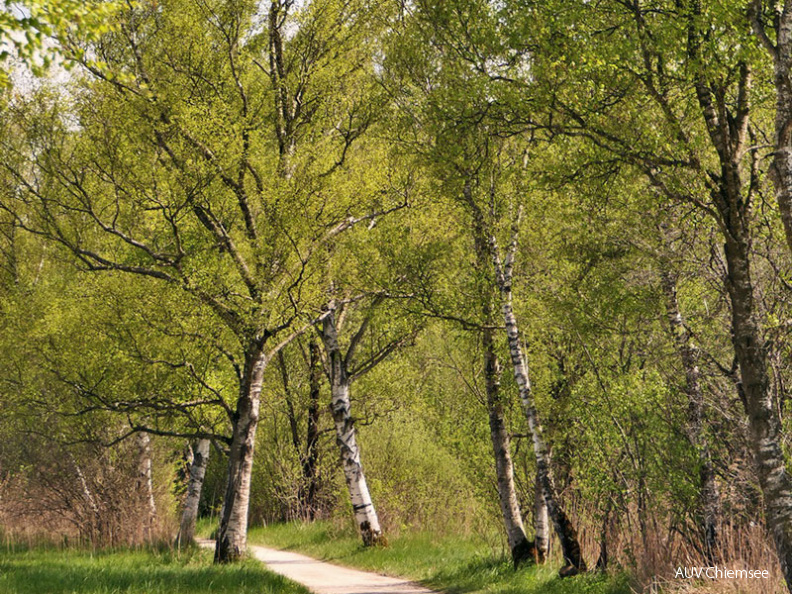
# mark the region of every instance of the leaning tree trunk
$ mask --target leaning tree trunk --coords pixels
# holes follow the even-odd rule
[[[514,258],[517,245],[517,233],[519,217],[513,228],[513,238],[505,262],[501,262],[496,240],[488,229],[483,213],[474,198],[471,180],[466,180],[463,189],[464,200],[471,209],[473,217],[474,238],[479,255],[488,253],[495,272],[495,279],[500,298],[514,376],[518,385],[520,400],[528,423],[532,438],[537,471],[537,480],[546,504],[548,514],[558,535],[564,558],[567,564],[560,572],[561,576],[573,575],[586,570],[586,565],[582,555],[576,530],[560,504],[556,490],[550,462],[550,454],[542,432],[542,428],[534,402],[527,366],[520,342],[519,328],[513,311],[511,286]]]
[[[226,490],[216,539],[215,562],[223,563],[237,560],[244,554],[246,546],[249,503],[256,430],[259,419],[260,400],[264,371],[267,364],[267,359],[260,344],[250,348],[245,358],[245,370],[236,409],[234,414],[232,439],[230,447]]]
[[[495,461],[498,495],[508,541],[515,569],[522,563],[529,560],[536,560],[534,545],[527,540],[519,506],[514,479],[513,465],[510,450],[510,437],[505,424],[500,391],[500,381],[501,371],[496,353],[491,329],[485,328],[482,334],[485,359],[485,382],[491,439]]]
[[[138,471],[138,492],[142,494],[145,500],[146,510],[146,523],[144,531],[145,539],[149,541],[152,539],[153,535],[154,524],[156,520],[156,503],[153,490],[152,463],[151,454],[150,437],[148,433],[144,432],[137,433],[137,439],[139,452]]]
[[[356,521],[365,547],[386,543],[367,485],[361,461],[360,450],[356,441],[356,433],[351,415],[350,390],[350,383],[345,361],[340,349],[333,309],[324,317],[322,337],[328,358],[332,400],[332,410],[345,478],[352,504]]]
[[[560,572],[565,576],[586,571],[586,564],[583,558],[576,530],[560,503],[552,472],[549,450],[543,436],[543,431],[533,397],[527,365],[520,341],[519,327],[513,310],[512,301],[510,271],[505,279],[503,274],[499,274],[498,282],[502,297],[501,302],[514,375],[523,409],[532,437],[537,469],[537,481],[541,486],[548,513],[558,535],[564,558],[567,564]],[[497,251],[493,250],[496,258]]]
[[[706,558],[709,565],[714,565],[717,561],[717,550],[720,521],[720,496],[709,445],[703,429],[704,419],[704,399],[701,383],[701,373],[698,364],[698,349],[692,341],[691,335],[684,323],[679,306],[675,279],[668,270],[662,270],[661,280],[670,330],[685,372],[685,390],[688,400],[687,438],[695,449],[698,460],[700,488],[700,506],[701,526]]]
[[[178,546],[193,544],[202,488],[209,457],[211,444],[209,439],[199,439],[193,449],[193,459],[189,468],[189,477],[187,493],[183,509],[177,541]]]
[[[549,551],[550,525],[548,515],[548,508],[543,494],[543,490],[537,475],[535,487],[535,501],[534,514],[535,542],[537,563],[543,564],[547,559]]]

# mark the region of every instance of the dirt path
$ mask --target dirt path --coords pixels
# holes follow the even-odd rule
[[[303,585],[316,594],[436,594],[417,584],[405,580],[347,568],[320,561],[295,553],[258,546],[248,545],[249,552],[273,571]],[[214,548],[214,541],[200,541],[201,547]]]

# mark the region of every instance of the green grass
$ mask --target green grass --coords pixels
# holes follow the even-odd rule
[[[438,536],[425,533],[406,533],[391,539],[388,548],[364,549],[354,533],[338,530],[328,523],[318,522],[311,524],[281,524],[251,530],[248,541],[252,544],[263,544],[277,548],[299,551],[310,556],[339,564],[415,580],[431,588],[450,594],[476,593],[497,594],[627,594],[631,592],[626,575],[608,576],[592,574],[563,579],[557,577],[558,566],[527,566],[515,572],[510,561],[479,537]]]
[[[195,551],[180,555],[147,551],[120,551],[92,553],[88,551],[44,549],[33,549],[19,552],[0,550],[0,594],[254,594],[308,594],[307,590],[266,570],[260,563],[250,560],[235,565],[217,566],[212,564],[211,551]]]

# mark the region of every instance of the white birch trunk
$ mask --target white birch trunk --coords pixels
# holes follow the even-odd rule
[[[322,337],[328,358],[332,399],[332,413],[336,429],[337,442],[340,451],[344,474],[355,516],[355,520],[365,546],[384,544],[385,541],[366,481],[361,460],[359,447],[356,441],[356,433],[351,415],[350,384],[345,362],[339,346],[334,314],[331,307],[331,312],[324,318]]]
[[[514,374],[523,410],[532,436],[533,446],[537,467],[537,480],[541,487],[543,496],[546,503],[548,514],[554,525],[558,534],[565,560],[569,567],[565,572],[566,574],[585,571],[586,565],[581,553],[576,531],[558,500],[551,467],[549,450],[546,444],[533,397],[527,366],[520,342],[518,324],[512,308],[510,287],[501,284],[502,298],[502,310],[504,318]]]
[[[661,282],[666,304],[666,311],[671,333],[686,375],[685,390],[688,397],[688,415],[686,432],[691,445],[695,448],[699,464],[701,528],[707,562],[711,565],[717,564],[718,537],[720,530],[720,495],[709,446],[704,430],[704,397],[701,384],[701,373],[698,364],[698,347],[694,344],[690,333],[685,325],[678,303],[676,281],[668,271],[664,269],[661,273]]]
[[[193,451],[193,459],[189,468],[189,479],[187,493],[184,504],[177,541],[177,545],[192,544],[194,540],[195,531],[202,488],[209,457],[211,444],[209,439],[199,439]]]
[[[550,525],[547,505],[544,498],[542,486],[537,476],[535,487],[534,516],[535,540],[536,553],[537,563],[544,563],[547,559],[549,551]]]
[[[138,486],[144,497],[147,510],[147,518],[144,532],[146,540],[151,540],[153,536],[153,531],[157,513],[156,504],[153,488],[152,466],[150,438],[149,434],[145,432],[138,432],[137,437],[139,452]]]
[[[572,575],[586,570],[586,565],[581,552],[576,530],[560,504],[556,490],[550,462],[550,453],[544,438],[541,423],[535,406],[526,359],[522,348],[518,323],[513,309],[512,296],[512,281],[513,263],[517,245],[517,231],[519,216],[514,228],[512,241],[505,262],[501,262],[495,237],[490,235],[489,239],[490,249],[501,299],[501,309],[505,325],[513,371],[524,413],[531,433],[537,468],[537,480],[541,486],[549,516],[556,529],[567,566],[560,571],[562,576]],[[479,219],[482,214],[478,211]]]
[[[95,537],[97,531],[100,531],[101,523],[101,511],[89,486],[85,476],[81,468],[73,454],[68,453],[74,467],[80,486],[82,495],[90,511],[91,519],[87,529],[81,526],[81,531],[84,536],[87,532],[89,537],[92,541]]]
[[[522,563],[528,560],[535,560],[535,550],[527,539],[520,510],[514,478],[513,464],[510,451],[510,437],[505,424],[502,401],[500,395],[500,366],[494,348],[492,330],[486,328],[483,332],[483,342],[485,358],[485,378],[490,432],[495,462],[498,495],[508,543],[515,569]]]
[[[246,355],[244,378],[234,417],[232,440],[230,447],[226,491],[216,541],[215,562],[223,563],[237,560],[244,555],[246,547],[249,504],[256,431],[259,419],[260,400],[264,371],[268,361],[260,345],[251,348]]]

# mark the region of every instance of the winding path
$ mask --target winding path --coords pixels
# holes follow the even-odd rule
[[[300,554],[257,546],[249,545],[248,550],[257,559],[261,561],[272,571],[303,585],[316,594],[437,594],[432,591],[410,581],[347,568],[314,559]],[[200,540],[201,547],[214,548],[214,541]]]

